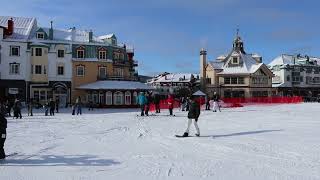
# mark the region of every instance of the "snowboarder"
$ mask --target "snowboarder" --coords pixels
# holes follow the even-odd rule
[[[5,118],[5,114],[2,112],[0,112],[0,159],[4,159],[6,157],[4,149],[4,145],[6,138],[6,133],[7,123],[7,119]]]
[[[29,116],[33,116],[33,103],[32,98],[28,103],[27,107],[28,109],[28,116],[31,115]]]
[[[80,115],[78,114],[82,115],[82,106],[81,97],[79,96],[76,100],[77,116],[78,115]]]
[[[22,107],[21,102],[17,99],[16,98],[14,105],[13,106],[14,116],[17,120],[20,116],[20,119],[22,119],[21,108]]]
[[[160,113],[160,95],[157,93],[155,93],[154,96],[153,100],[154,100],[155,107],[156,111],[156,113]]]
[[[55,103],[51,98],[49,103],[50,111],[50,116],[54,116],[55,104]]]
[[[170,117],[171,116],[173,115],[174,99],[172,95],[171,95],[169,95],[167,100]]]
[[[216,92],[215,91],[212,99],[213,101],[213,112],[217,112],[218,109],[221,113],[219,102],[219,94],[218,96]]]
[[[188,137],[189,135],[189,130],[192,123],[192,119],[194,119],[194,125],[196,129],[197,133],[194,135],[199,136],[200,136],[200,130],[197,123],[198,119],[200,115],[200,104],[197,103],[194,96],[192,96],[189,105],[188,120],[188,124],[187,128],[182,137]]]
[[[147,101],[147,100],[145,96],[144,92],[140,92],[138,97],[137,98],[137,104],[141,105],[140,106],[141,112],[141,116],[144,116],[145,103],[146,105]]]

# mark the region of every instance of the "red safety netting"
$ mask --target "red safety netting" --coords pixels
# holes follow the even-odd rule
[[[219,104],[222,104],[222,107],[243,107],[244,104],[248,105],[261,104],[286,104],[297,103],[301,103],[303,102],[303,98],[299,96],[295,96],[291,97],[261,97],[243,98],[223,98],[221,103]]]

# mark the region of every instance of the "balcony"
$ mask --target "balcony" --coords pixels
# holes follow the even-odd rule
[[[97,80],[120,80],[131,81],[135,79],[135,77],[125,76],[121,76],[113,75],[111,76],[97,76]]]

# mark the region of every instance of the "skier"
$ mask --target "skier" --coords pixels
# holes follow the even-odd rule
[[[0,112],[0,159],[5,159],[6,155],[5,156],[4,145],[6,138],[6,133],[7,123],[7,119],[5,118],[5,114],[2,112]]]
[[[153,98],[155,106],[156,112],[156,113],[160,113],[160,95],[158,93],[154,93],[154,98]]]
[[[55,103],[51,98],[49,103],[50,111],[50,116],[54,116],[55,104]]]
[[[218,96],[216,92],[215,91],[212,99],[213,101],[213,112],[217,112],[218,109],[220,112],[221,112],[219,104],[219,94]]]
[[[188,121],[188,125],[186,130],[182,137],[188,137],[189,135],[189,130],[192,123],[192,119],[194,119],[194,125],[196,129],[197,133],[194,135],[199,136],[200,136],[200,130],[197,123],[198,119],[200,115],[200,104],[197,103],[194,96],[192,96],[189,104]]]
[[[167,100],[170,116],[174,115],[173,114],[174,100],[174,99],[172,95],[169,95]]]
[[[15,116],[17,120],[20,116],[20,119],[22,119],[21,108],[22,107],[21,102],[17,99],[16,98],[14,105],[13,104],[14,118]]]
[[[140,106],[141,112],[141,116],[144,116],[145,103],[146,105],[147,101],[147,100],[145,96],[144,92],[140,92],[138,97],[137,98],[137,104],[141,105]]]

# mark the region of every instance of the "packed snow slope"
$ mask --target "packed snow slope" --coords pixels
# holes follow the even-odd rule
[[[64,179],[71,180],[82,179],[80,180],[135,179],[240,179],[246,180],[251,179],[286,180],[320,179],[320,120],[319,116],[320,104],[315,103],[311,104],[271,105],[250,106],[239,108],[222,109],[222,112],[201,111],[199,125],[201,132],[201,137],[176,138],[174,134],[182,134],[186,128],[187,123],[186,112],[175,110],[176,117],[169,117],[166,110],[155,116],[138,117],[139,111],[124,109],[120,110],[110,109],[87,111],[81,116],[72,116],[69,109],[64,109],[55,116],[44,116],[43,112],[37,111],[33,117],[26,117],[16,120],[8,117],[8,137],[5,148],[7,154],[16,153],[0,163],[0,180],[60,180]],[[195,132],[192,125],[191,136]]]

